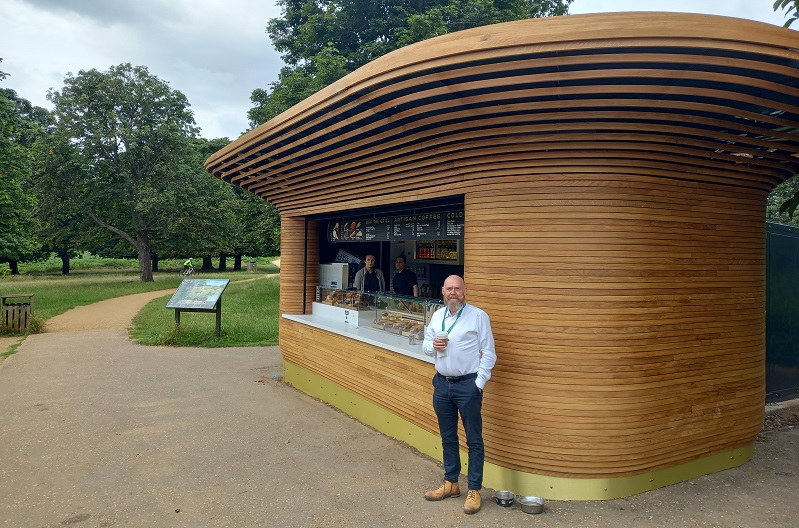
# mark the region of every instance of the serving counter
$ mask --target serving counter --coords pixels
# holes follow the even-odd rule
[[[444,305],[439,300],[409,297],[384,293],[368,293],[317,286],[316,302],[312,302],[312,313],[303,315],[283,314],[283,318],[421,360],[433,364],[433,359],[422,352],[422,344],[424,337],[424,328],[437,308]]]

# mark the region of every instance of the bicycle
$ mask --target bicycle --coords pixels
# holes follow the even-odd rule
[[[179,275],[186,277],[199,275],[200,270],[197,268],[192,267],[194,266],[189,266],[179,271]]]

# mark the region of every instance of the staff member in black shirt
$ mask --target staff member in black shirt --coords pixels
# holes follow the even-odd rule
[[[400,254],[395,261],[395,265],[397,272],[393,279],[393,290],[395,294],[417,297],[419,296],[419,288],[417,276],[414,272],[406,268],[406,260],[404,255]]]

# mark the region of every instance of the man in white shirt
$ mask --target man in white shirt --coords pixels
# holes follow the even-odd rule
[[[442,297],[446,305],[434,313],[426,330],[423,346],[424,353],[435,358],[436,374],[433,379],[434,390],[433,405],[438,419],[443,451],[444,481],[440,487],[425,493],[425,500],[435,501],[460,496],[458,479],[461,468],[457,425],[460,412],[467,439],[469,462],[467,478],[469,489],[464,506],[464,513],[473,514],[480,510],[484,457],[481,410],[483,390],[496,360],[495,345],[488,315],[482,310],[466,303],[466,289],[464,281],[460,276],[452,275],[446,279],[442,288]],[[438,332],[447,332],[447,339],[437,338]]]

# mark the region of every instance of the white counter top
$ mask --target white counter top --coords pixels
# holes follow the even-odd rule
[[[409,337],[397,335],[375,329],[370,326],[360,326],[342,321],[333,320],[329,318],[312,315],[302,315],[282,314],[283,318],[327,331],[397,353],[418,359],[433,364],[435,359],[423,354],[421,341],[414,345],[409,344]],[[369,318],[370,322],[374,318]]]

